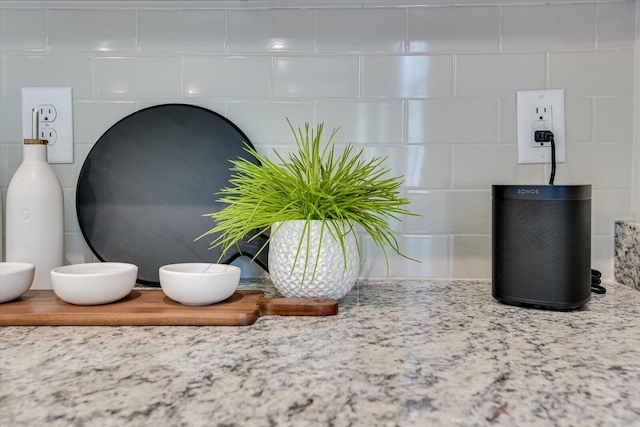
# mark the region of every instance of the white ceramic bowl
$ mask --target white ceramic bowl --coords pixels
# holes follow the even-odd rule
[[[123,298],[129,294],[135,285],[138,271],[138,267],[132,264],[111,262],[100,262],[98,263],[91,263],[70,265],[56,268],[51,271],[51,278],[54,291],[59,298],[69,303],[79,305],[97,305],[110,303]]]
[[[0,303],[11,301],[19,297],[29,290],[34,278],[35,266],[29,263],[11,262],[0,262]]]
[[[169,298],[186,305],[197,306],[214,304],[230,297],[238,287],[241,271],[239,267],[223,264],[193,263],[183,263],[162,266],[159,270],[159,276],[161,288]]]

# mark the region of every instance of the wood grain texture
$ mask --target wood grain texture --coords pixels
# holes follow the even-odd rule
[[[326,316],[338,314],[338,300],[326,298],[265,298],[263,291],[245,290],[236,292],[229,299],[213,305],[197,307],[183,305],[172,300],[160,290],[134,290],[126,297],[114,303],[95,306],[82,306],[69,304],[58,298],[53,291],[28,291],[20,299],[0,305],[0,326],[244,326],[252,324],[262,315],[313,316]]]

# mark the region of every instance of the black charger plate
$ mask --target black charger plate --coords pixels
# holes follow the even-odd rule
[[[101,261],[128,262],[139,266],[138,283],[154,286],[159,286],[159,266],[183,262],[218,262],[222,251],[218,247],[209,251],[209,245],[218,235],[213,235],[193,241],[215,225],[213,219],[201,215],[221,210],[224,205],[216,201],[222,188],[229,186],[231,160],[242,157],[259,165],[257,160],[243,149],[244,143],[252,145],[245,134],[230,121],[216,113],[200,107],[181,104],[165,104],[144,109],[123,118],[103,134],[87,156],[80,173],[77,186],[76,205],[79,224],[84,238],[93,252]],[[229,263],[242,254],[253,258],[268,237],[260,235],[250,242],[245,241],[240,244],[240,250],[227,253],[220,262]],[[267,271],[267,247],[255,261]]]

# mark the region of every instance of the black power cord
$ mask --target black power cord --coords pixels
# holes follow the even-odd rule
[[[551,157],[552,155],[551,164],[551,173],[550,178],[549,185],[553,185],[554,183],[556,168],[556,155],[554,135],[552,131],[544,130],[542,131],[535,131],[534,138],[535,142],[551,142]]]
[[[556,168],[556,155],[554,135],[553,132],[547,130],[535,131],[534,136],[534,140],[537,142],[551,142],[551,171],[549,185],[553,185],[554,183]],[[601,273],[597,270],[591,268],[591,292],[598,294],[606,294],[606,289],[601,284]]]
[[[593,293],[600,294],[605,294],[606,292],[606,288],[602,286],[601,285],[601,274],[598,270],[592,269],[591,270],[591,290]]]

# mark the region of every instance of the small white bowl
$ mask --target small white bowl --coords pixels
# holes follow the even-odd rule
[[[56,268],[51,271],[51,278],[54,292],[61,299],[69,303],[79,305],[100,305],[116,301],[123,298],[129,294],[135,285],[138,271],[138,267],[132,264],[112,262],[100,262],[98,263],[91,263],[70,265]]]
[[[241,270],[238,267],[224,264],[192,263],[182,263],[162,266],[159,270],[159,276],[161,288],[169,298],[185,305],[195,306],[210,305],[224,300],[233,295],[239,284]]]
[[[0,262],[0,303],[11,301],[19,297],[29,290],[34,278],[35,266],[29,263],[13,262]]]

